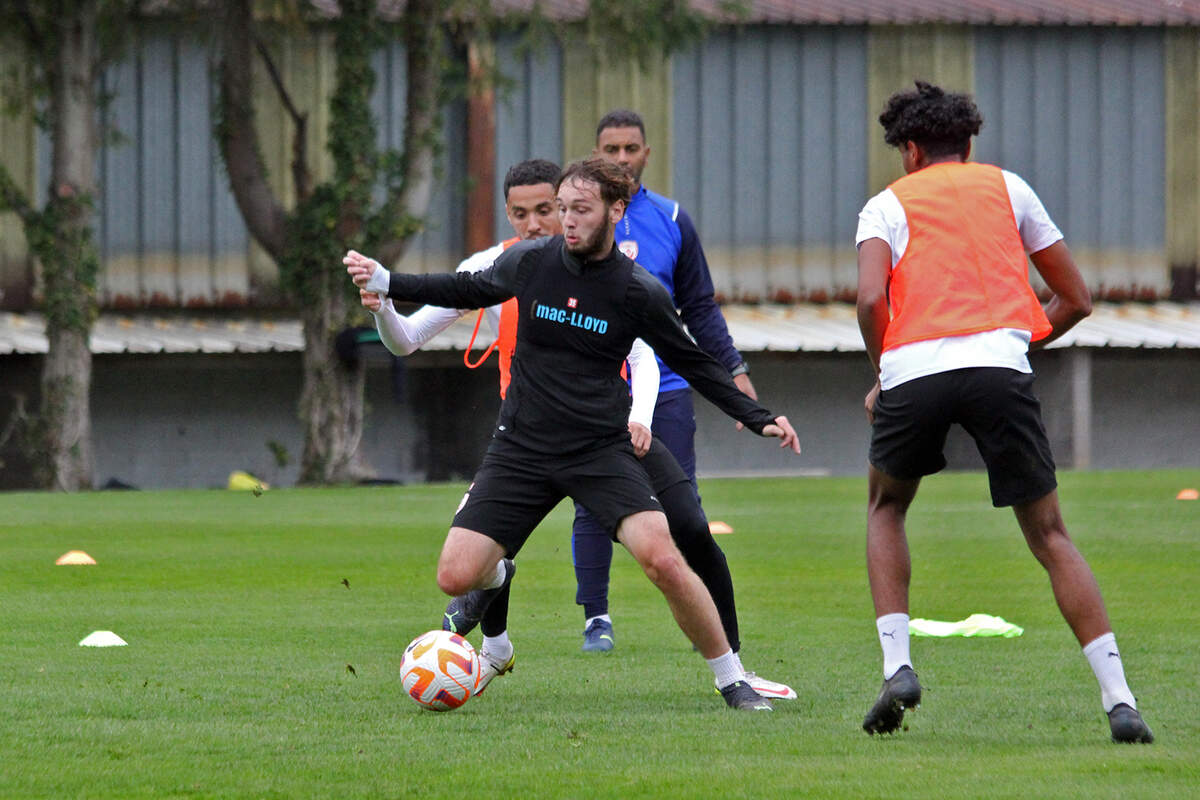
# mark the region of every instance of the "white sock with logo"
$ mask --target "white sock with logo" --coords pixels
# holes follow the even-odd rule
[[[503,666],[513,654],[513,648],[506,631],[494,636],[485,636],[480,651],[480,658],[485,658],[497,668]]]
[[[707,663],[713,671],[718,688],[724,688],[744,678],[744,672],[732,651],[728,650],[724,654],[712,659],[706,659]]]
[[[909,615],[905,613],[892,613],[877,618],[876,623],[884,659],[883,670],[884,680],[890,679],[903,666],[912,666],[910,655]]]
[[[1126,703],[1136,710],[1136,702],[1127,684],[1122,663],[1113,633],[1109,632],[1098,637],[1086,645],[1082,649],[1099,683],[1102,695],[1102,704],[1106,713],[1119,703]]]

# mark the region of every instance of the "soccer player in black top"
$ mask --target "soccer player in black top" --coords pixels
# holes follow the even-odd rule
[[[618,370],[634,339],[640,337],[711,402],[758,434],[781,438],[781,446],[800,452],[796,434],[784,416],[774,416],[737,389],[724,367],[697,348],[683,329],[666,289],[654,278],[614,248],[613,229],[629,199],[630,183],[624,170],[599,158],[569,165],[560,180],[556,193],[564,235],[514,245],[487,271],[441,275],[395,275],[353,252],[345,260],[356,285],[395,298],[459,308],[486,307],[516,296],[521,316],[510,384],[489,449],[449,531],[438,565],[439,588],[463,600],[462,610],[469,615],[483,615],[479,607],[506,593],[514,569],[511,560],[535,526],[566,495],[583,503],[624,544],[666,598],[679,626],[711,665],[725,700],[734,708],[767,709],[771,706],[745,683],[708,592],[672,543],[663,509],[631,447],[626,422],[630,398]]]

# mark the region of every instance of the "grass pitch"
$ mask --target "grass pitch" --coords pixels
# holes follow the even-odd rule
[[[1115,625],[1131,685],[1159,741],[1150,746],[1113,746],[1090,670],[1054,605],[1046,576],[1025,548],[1010,512],[991,510],[982,474],[944,475],[927,481],[910,515],[914,616],[954,620],[975,612],[994,613],[1026,628],[1017,639],[914,639],[914,660],[927,693],[898,735],[870,738],[858,728],[881,679],[864,563],[864,479],[724,480],[701,483],[707,511],[737,531],[720,539],[735,578],[746,666],[798,688],[800,700],[777,703],[774,714],[735,714],[713,693],[710,671],[671,622],[665,603],[623,550],[614,561],[611,597],[618,648],[608,655],[582,654],[565,505],[548,518],[522,553],[510,611],[517,669],[455,713],[423,712],[402,693],[397,672],[402,649],[416,635],[438,625],[445,599],[435,590],[434,565],[462,485],[266,492],[186,492],[0,495],[0,797],[738,798],[811,797],[1196,797],[1200,786],[1200,662],[1195,626],[1200,597],[1200,502],[1175,501],[1178,489],[1200,484],[1200,471],[1063,474],[1061,491],[1067,525],[1097,574]],[[129,647],[79,648],[78,640],[97,629],[119,633]],[[97,567],[55,567],[54,558],[73,548],[97,558]]]

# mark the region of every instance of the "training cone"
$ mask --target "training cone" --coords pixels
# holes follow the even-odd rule
[[[1177,500],[1196,500],[1200,499],[1200,491],[1194,488],[1185,488],[1178,493],[1176,497]]]
[[[84,551],[76,550],[72,550],[65,553],[56,560],[55,565],[96,565],[97,561]]]
[[[709,524],[710,533],[714,535],[725,534],[731,534],[734,532],[732,527],[727,523],[720,521],[711,521]]]
[[[268,484],[258,479],[252,475],[243,471],[238,470],[231,473],[229,477],[227,487],[230,490],[241,491],[249,491],[260,493],[269,488]]]
[[[101,647],[126,646],[128,643],[112,631],[94,631],[78,643],[80,646],[89,647]]]

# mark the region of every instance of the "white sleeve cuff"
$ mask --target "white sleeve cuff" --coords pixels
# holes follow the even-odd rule
[[[365,288],[368,291],[377,293],[382,298],[386,298],[390,288],[390,272],[375,261],[375,270],[371,275]]]

